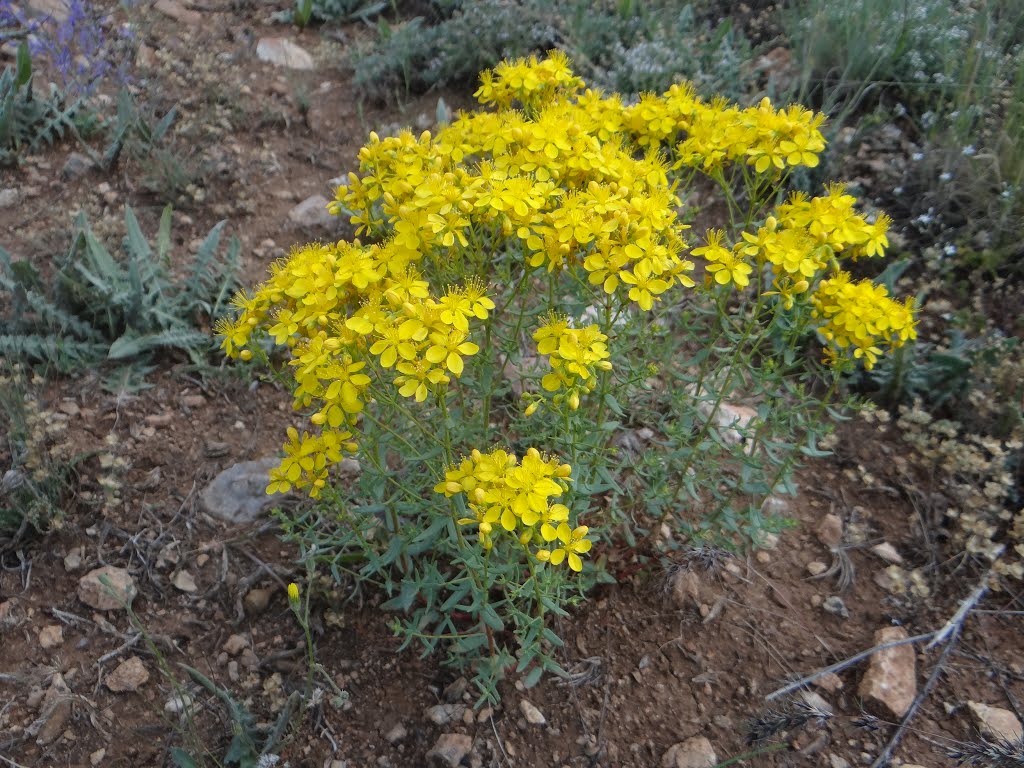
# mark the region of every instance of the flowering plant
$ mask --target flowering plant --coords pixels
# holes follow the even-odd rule
[[[437,133],[369,139],[330,210],[350,217],[361,240],[297,247],[254,292],[237,296],[238,317],[219,326],[226,354],[247,359],[261,353],[260,334],[285,350],[294,381],[294,408],[309,414],[312,431],[290,429],[282,464],[272,472],[268,493],[300,489],[329,502],[342,518],[330,537],[306,517],[291,520],[292,531],[319,539],[318,552],[334,552],[333,568],[354,544],[368,557],[361,576],[380,576],[397,595],[386,605],[415,614],[402,631],[433,646],[447,638],[456,659],[475,658],[481,691],[495,697],[494,683],[511,664],[535,683],[545,669],[560,669],[551,652],[561,642],[545,624],[546,612],[562,613],[579,581],[605,576],[620,523],[628,543],[643,529],[669,547],[676,533],[734,541],[781,524],[760,514],[764,498],[787,488],[798,456],[816,453],[813,434],[829,399],[813,393],[810,382],[825,373],[833,393],[840,373],[914,339],[914,302],[896,302],[882,286],[853,278],[845,264],[885,253],[887,217],[866,218],[840,184],[815,197],[782,192],[792,168],[817,165],[823,117],[796,106],[776,110],[766,99],[752,108],[701,99],[685,84],[629,104],[585,87],[561,53],[503,63],[483,74],[476,96],[485,109],[462,115]],[[684,195],[702,186],[720,190],[729,229],[709,229],[697,247],[688,239]],[[356,491],[345,496],[330,483],[330,468],[352,453],[367,467]],[[633,456],[624,438],[642,411],[660,421],[643,439],[666,448]],[[759,402],[755,416],[722,421],[736,390]],[[826,368],[817,370],[805,347],[822,344]],[[353,513],[360,508],[385,515],[389,534],[381,540],[377,515]],[[708,511],[695,519],[682,498]],[[434,497],[424,495],[424,475],[432,478]]]

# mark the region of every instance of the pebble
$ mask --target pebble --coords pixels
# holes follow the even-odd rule
[[[245,636],[238,634],[233,634],[225,642],[222,647],[225,652],[232,656],[236,656],[249,646],[249,641]]]
[[[70,180],[80,178],[89,173],[95,166],[92,160],[83,154],[76,152],[71,152],[65,161],[60,173],[63,180]]]
[[[887,563],[898,565],[902,565],[904,561],[902,557],[892,544],[884,542],[872,547],[870,551],[875,555]]]
[[[472,738],[466,734],[452,733],[445,733],[440,736],[431,750],[426,755],[428,761],[433,765],[445,768],[455,768],[460,765],[464,757],[472,750],[473,742]]]
[[[64,641],[62,625],[47,625],[40,630],[39,637],[39,644],[44,649],[51,649],[62,645]]]
[[[843,533],[843,524],[841,518],[837,515],[830,513],[824,516],[818,526],[816,532],[818,540],[824,545],[831,550],[837,550],[841,544]]]
[[[468,689],[469,683],[466,677],[459,677],[443,689],[442,698],[445,702],[452,703],[460,702]]]
[[[237,463],[219,473],[202,492],[201,501],[204,508],[211,516],[232,524],[251,524],[274,506],[280,504],[280,496],[266,494],[270,470],[280,465],[280,460],[275,455],[257,460]]]
[[[0,209],[13,207],[19,202],[19,194],[16,188],[2,188],[0,191]]]
[[[80,600],[87,605],[99,611],[113,610],[121,607],[125,604],[130,605],[137,593],[137,589],[133,579],[125,569],[112,566],[105,566],[91,571],[79,580],[77,593]],[[105,585],[101,579],[109,583]]]
[[[844,619],[849,618],[849,611],[842,598],[834,595],[826,598],[822,603],[822,607],[826,612]]]
[[[258,614],[264,611],[268,607],[271,596],[271,590],[263,588],[254,588],[249,591],[243,600],[243,603],[247,614],[252,615]]]
[[[288,214],[289,221],[302,228],[327,227],[334,227],[338,222],[338,218],[331,215],[327,209],[328,201],[323,195],[314,195],[307,198],[291,209]]]
[[[388,743],[393,745],[405,739],[409,732],[403,723],[399,722],[392,727],[387,733],[384,738]]]
[[[149,680],[149,674],[142,661],[138,656],[133,656],[120,663],[105,679],[106,687],[113,692],[134,692]]]
[[[106,751],[105,748],[100,748],[91,753],[89,758],[91,766],[98,766],[103,760],[106,755]]]
[[[175,0],[157,0],[154,6],[156,10],[168,17],[188,26],[198,26],[202,21],[202,14],[198,12],[185,7]]]
[[[859,695],[866,703],[875,705],[898,719],[904,716],[912,704],[917,692],[916,675],[916,655],[914,649],[910,643],[876,652],[871,656],[869,666],[858,688]],[[886,627],[875,632],[873,645],[880,645],[909,638],[906,632],[902,627]]]
[[[536,726],[542,726],[546,724],[546,719],[542,712],[534,705],[526,699],[520,700],[520,710],[527,722]]]
[[[696,736],[674,745],[664,754],[661,762],[662,768],[714,768],[717,762],[717,756],[709,740],[702,736]]]
[[[807,564],[806,569],[813,577],[818,576],[828,570],[828,566],[826,564],[819,561],[813,561]]]
[[[75,547],[69,551],[62,561],[67,572],[71,572],[76,570],[81,567],[82,561],[83,547]]]
[[[229,679],[233,682],[237,682],[240,678],[239,667],[238,661],[232,660],[227,663],[227,670]]]
[[[436,725],[445,725],[456,721],[461,720],[463,712],[465,708],[460,704],[439,704],[427,708],[425,715],[428,720]]]
[[[172,583],[174,587],[180,591],[187,593],[192,593],[196,592],[198,588],[194,578],[188,570],[180,570],[174,577]]]
[[[50,686],[44,695],[40,704],[40,718],[43,722],[36,735],[36,744],[44,746],[53,742],[61,735],[72,714],[72,701],[71,692],[63,676],[59,673],[55,673],[51,679]]]
[[[1024,731],[1019,720],[1014,713],[1006,709],[991,706],[981,703],[970,701],[968,705],[983,735],[991,739],[1015,743],[1024,738]]]
[[[256,53],[258,59],[276,66],[301,70],[310,70],[314,68],[314,61],[312,57],[305,49],[285,38],[277,37],[262,38],[257,42]]]

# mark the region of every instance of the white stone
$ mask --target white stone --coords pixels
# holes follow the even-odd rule
[[[320,226],[325,227],[331,227],[337,224],[337,219],[327,211],[328,200],[323,195],[312,195],[291,209],[288,214],[289,220],[298,226],[307,228]]]
[[[870,551],[876,556],[888,563],[898,565],[900,565],[904,562],[902,557],[892,544],[884,542],[872,547]]]
[[[256,52],[259,59],[277,66],[301,70],[310,70],[314,68],[314,62],[312,56],[304,49],[286,38],[274,37],[260,38],[257,44]]]
[[[526,699],[520,700],[520,710],[527,722],[532,725],[541,726],[546,724],[546,719],[542,712],[534,705]]]
[[[661,762],[662,768],[714,768],[717,762],[717,756],[709,740],[702,736],[696,736],[674,745],[664,755]]]
[[[130,604],[137,593],[137,589],[131,576],[125,569],[112,566],[105,566],[91,571],[80,579],[77,592],[79,598],[82,602],[99,611],[113,610]]]

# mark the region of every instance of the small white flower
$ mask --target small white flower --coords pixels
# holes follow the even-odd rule
[[[924,154],[920,152],[915,152],[911,157],[912,160],[916,162],[916,161],[920,161],[924,159]]]
[[[953,177],[952,173],[948,172],[943,172],[939,177],[940,181],[945,182],[950,181]]]
[[[903,194],[904,190],[903,186],[899,186],[895,188],[894,187],[893,192],[894,194],[899,195]]]
[[[944,248],[944,252],[946,256],[953,256],[957,254],[958,250],[956,245],[952,243],[948,243]]]
[[[972,145],[967,145],[962,150],[962,156],[970,157],[976,154],[976,148]]]

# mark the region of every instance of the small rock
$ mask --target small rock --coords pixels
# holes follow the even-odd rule
[[[851,768],[849,762],[843,758],[830,752],[828,755],[829,764],[829,768]],[[905,764],[903,768],[906,768]]]
[[[240,679],[239,666],[238,662],[234,660],[228,661],[227,669],[229,680],[232,682],[236,682]]]
[[[183,693],[173,692],[165,703],[163,710],[169,714],[183,714],[191,708],[192,704],[192,699],[189,694],[182,692]]]
[[[546,719],[542,712],[534,705],[526,699],[520,700],[520,710],[527,722],[536,726],[542,726],[546,724]]]
[[[194,394],[196,395],[187,395],[182,398],[182,403],[185,407],[194,409],[202,407],[208,402],[203,395]]]
[[[27,7],[36,15],[43,17],[52,17],[56,22],[65,22],[69,16],[70,10],[68,4],[65,0],[28,0]]]
[[[304,49],[287,39],[278,37],[260,38],[257,44],[256,53],[259,60],[278,66],[292,69],[309,70],[314,68],[314,62],[312,56]]]
[[[83,547],[75,547],[69,551],[63,560],[64,565],[66,572],[71,572],[76,570],[81,567],[82,561]]]
[[[182,570],[175,575],[172,581],[173,586],[180,591],[188,593],[192,593],[196,592],[198,588],[193,576],[186,570]]]
[[[472,750],[473,742],[472,738],[465,734],[447,733],[440,736],[434,746],[426,755],[427,759],[431,764],[445,768],[455,768],[459,766],[465,756]]]
[[[106,754],[105,748],[100,748],[90,754],[90,764],[93,766],[98,766],[103,760]]]
[[[217,441],[207,441],[204,445],[204,456],[208,458],[218,458],[227,455],[230,451],[231,447],[229,443]]]
[[[18,606],[18,601],[15,597],[0,603],[0,631],[13,628],[20,624],[24,619],[20,611],[17,610]]]
[[[137,589],[131,576],[125,569],[112,566],[105,566],[89,572],[79,580],[77,595],[82,602],[99,611],[115,610],[126,604],[130,605],[137,593]]]
[[[468,689],[469,683],[466,677],[460,677],[444,688],[442,694],[442,698],[445,702],[452,703],[460,702]]]
[[[822,603],[822,608],[827,612],[845,619],[849,618],[849,611],[841,597],[833,595],[826,598]]]
[[[989,738],[1014,743],[1024,738],[1024,730],[1015,714],[1007,709],[992,707],[982,703],[974,702],[968,702],[968,706],[974,716],[982,734]]]
[[[829,673],[816,679],[813,684],[817,687],[832,693],[842,690],[844,684],[841,678],[836,673]]]
[[[245,636],[238,634],[232,634],[223,645],[223,650],[232,656],[236,656],[249,646],[248,640]]]
[[[242,653],[239,659],[240,663],[246,668],[250,670],[254,670],[258,669],[260,665],[260,661],[251,648],[245,648]]]
[[[825,514],[816,531],[818,540],[824,545],[831,550],[837,550],[840,546],[843,535],[843,524],[841,519],[837,514]]]
[[[661,762],[662,768],[713,768],[717,762],[717,757],[709,740],[702,736],[696,736],[674,745],[664,755]]]
[[[149,680],[149,674],[142,660],[135,655],[125,660],[106,677],[105,682],[107,688],[113,692],[134,692]]]
[[[232,524],[252,523],[273,506],[280,504],[279,497],[266,494],[270,470],[280,465],[280,460],[275,457],[267,457],[262,459],[237,463],[217,475],[202,493],[201,498],[204,509],[211,515]]]
[[[52,743],[63,731],[72,714],[72,699],[70,690],[65,680],[61,674],[57,673],[52,676],[50,685],[43,698],[40,705],[40,718],[32,724],[32,728],[36,730],[36,741],[38,745],[46,745]]]
[[[154,67],[157,62],[156,55],[154,49],[142,42],[137,49],[135,61],[136,65],[141,69],[149,69]]]
[[[19,194],[16,188],[2,188],[0,191],[0,209],[13,207],[19,202]]]
[[[313,195],[292,208],[288,214],[289,221],[302,228],[327,227],[334,227],[337,223],[338,219],[330,214],[327,209],[328,200],[321,195]]]
[[[834,710],[831,704],[819,694],[810,690],[803,690],[800,695],[801,699],[809,706],[816,710],[826,713],[829,715],[834,715]]]
[[[42,628],[39,634],[39,640],[40,646],[44,649],[50,649],[62,645],[64,641],[63,630],[60,625],[49,625]]]
[[[247,614],[251,616],[263,612],[268,607],[271,596],[271,590],[262,588],[254,588],[247,593],[243,601],[244,606]]]
[[[891,564],[900,565],[904,562],[902,557],[892,544],[884,542],[872,547],[870,551],[875,555],[884,561]]]
[[[68,156],[63,165],[61,171],[61,177],[65,180],[71,180],[81,178],[94,169],[95,165],[91,159],[81,153],[75,152],[71,152]]]
[[[444,725],[461,720],[462,714],[465,707],[460,704],[439,704],[427,708],[425,714],[428,720],[436,725]]]
[[[154,6],[159,12],[183,24],[190,26],[198,26],[202,21],[202,14],[196,11],[187,8],[175,0],[157,0]]]
[[[910,643],[879,651],[871,656],[869,667],[861,681],[858,691],[861,697],[866,703],[878,705],[897,718],[902,718],[910,708],[916,695],[916,658],[914,649]],[[886,627],[875,632],[874,646],[907,639],[908,635],[902,627]]]
[[[407,729],[403,723],[399,722],[388,731],[384,738],[388,743],[393,745],[403,740],[407,737],[408,733]]]
[[[819,561],[813,561],[807,564],[806,569],[812,576],[816,577],[828,570],[828,566],[826,564]]]

